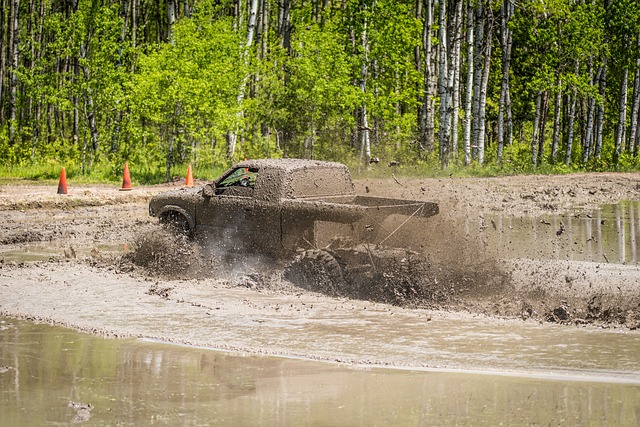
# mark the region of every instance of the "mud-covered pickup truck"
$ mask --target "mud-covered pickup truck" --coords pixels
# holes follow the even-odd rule
[[[438,213],[438,205],[434,203],[356,195],[351,176],[346,166],[341,163],[294,159],[264,159],[246,161],[236,164],[215,181],[200,188],[171,190],[154,196],[149,203],[149,213],[164,223],[169,223],[190,234],[211,236],[211,241],[228,250],[235,251],[253,249],[269,253],[291,252],[301,249],[323,248],[338,245],[344,247],[366,243],[385,243],[394,230],[384,228],[385,219],[393,214],[407,217],[428,217]]]

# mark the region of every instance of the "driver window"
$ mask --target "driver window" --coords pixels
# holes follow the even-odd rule
[[[242,168],[238,168],[233,171],[219,183],[216,186],[215,194],[218,195],[252,197],[255,184],[258,174],[258,168]]]

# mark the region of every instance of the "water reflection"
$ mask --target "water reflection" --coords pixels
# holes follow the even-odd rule
[[[613,263],[638,264],[640,255],[640,202],[628,201],[613,205],[603,205],[596,209],[577,209],[565,214],[548,215],[536,218],[499,215],[466,220],[465,229],[468,237],[481,239],[489,249],[496,250],[499,257],[519,257],[545,259],[587,261]]]
[[[90,405],[88,425],[414,425],[556,425],[566,423],[573,425],[637,425],[640,421],[640,384],[572,381],[559,377],[555,380],[456,373],[372,369],[286,359],[234,354],[131,340],[108,340],[59,328],[0,318],[0,417],[4,426],[70,424],[79,414],[68,402]]]

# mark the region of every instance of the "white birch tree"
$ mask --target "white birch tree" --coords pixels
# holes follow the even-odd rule
[[[242,62],[243,70],[240,72],[245,75],[239,88],[236,100],[239,109],[236,115],[237,122],[233,128],[228,132],[227,139],[227,158],[231,159],[234,157],[237,143],[239,128],[241,122],[244,116],[243,101],[245,97],[247,84],[250,77],[248,70],[249,64],[249,59],[254,42],[254,35],[256,27],[256,20],[258,8],[258,0],[251,0],[250,4],[249,19],[247,29],[247,35],[242,56]]]
[[[429,153],[433,151],[434,147],[434,94],[433,90],[434,84],[432,40],[433,24],[433,13],[434,5],[432,0],[419,0],[424,2],[424,11],[425,15],[423,23],[422,38],[422,48],[424,84],[421,109],[419,117],[420,141],[420,145]]]
[[[450,70],[450,76],[452,97],[451,104],[451,149],[454,159],[458,157],[459,125],[460,89],[460,77],[461,49],[463,33],[462,29],[464,0],[456,0],[456,9],[454,23],[454,34],[451,65]]]
[[[497,161],[499,165],[502,161],[502,155],[505,142],[505,116],[508,116],[507,109],[507,101],[510,99],[509,94],[509,79],[511,55],[513,32],[509,25],[513,16],[514,10],[513,0],[506,0],[501,3],[500,39],[502,51],[502,75],[500,93],[497,128]]]
[[[477,144],[478,148],[478,161],[480,164],[484,164],[485,150],[485,138],[486,116],[486,111],[488,84],[489,80],[492,51],[493,18],[491,9],[487,8],[490,13],[488,24],[488,28],[486,36],[486,41],[484,45],[485,52],[480,91],[478,116],[478,140]]]
[[[20,32],[19,27],[20,4],[19,0],[11,0],[10,15],[10,34],[11,64],[9,100],[9,140],[11,145],[14,145],[16,141],[17,116],[18,104],[17,98],[18,88],[18,71],[20,63],[19,36]]]
[[[440,0],[438,42],[439,40],[439,61],[438,92],[440,100],[439,116],[440,120],[439,127],[439,138],[440,160],[443,168],[447,168],[449,157],[450,130],[449,107],[449,97],[448,52],[447,29],[447,8],[446,10],[447,0]]]
[[[474,8],[471,0],[469,0],[467,6],[467,73],[464,110],[465,112],[463,132],[464,158],[464,165],[470,164],[471,160],[471,147],[472,113],[473,88],[474,74],[473,60],[474,56]]]

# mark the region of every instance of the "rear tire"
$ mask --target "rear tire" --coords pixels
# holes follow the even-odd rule
[[[345,281],[342,272],[342,268],[335,258],[329,252],[319,249],[310,249],[299,254],[296,258],[284,271],[284,277],[296,285],[309,290],[323,293],[332,296],[337,296],[345,292]]]

